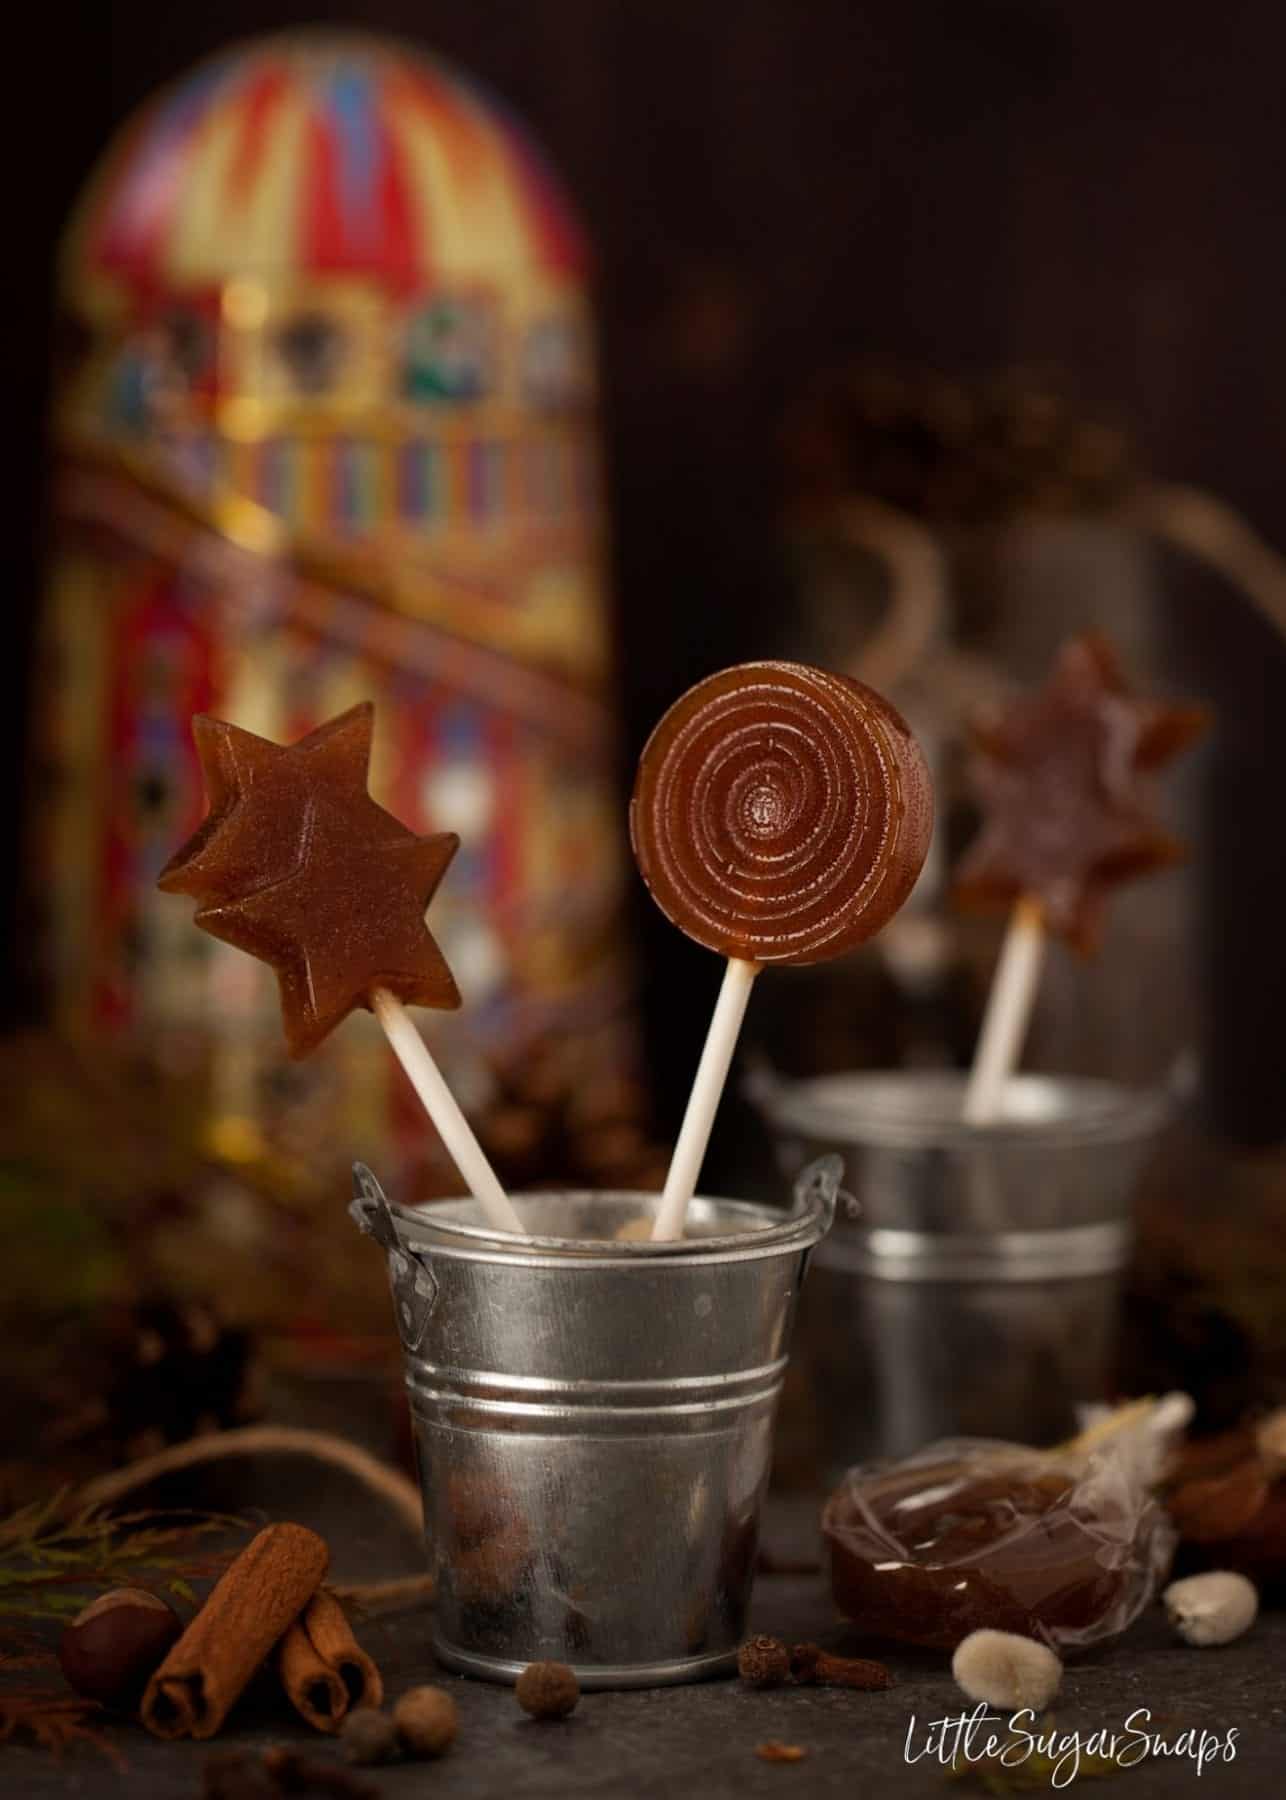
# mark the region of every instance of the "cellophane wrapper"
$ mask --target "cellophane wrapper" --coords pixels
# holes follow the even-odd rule
[[[1060,1652],[1084,1649],[1124,1632],[1156,1595],[1172,1561],[1177,1534],[1151,1490],[1161,1456],[1154,1434],[1128,1428],[1087,1451],[1045,1452],[997,1440],[941,1440],[905,1460],[849,1470],[824,1508],[822,1525],[830,1553],[833,1591],[840,1610],[867,1635],[951,1651],[973,1629],[994,1628],[1039,1638]]]

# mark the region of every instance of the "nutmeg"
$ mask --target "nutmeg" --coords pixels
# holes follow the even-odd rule
[[[398,1731],[393,1719],[377,1708],[359,1707],[345,1716],[339,1733],[342,1751],[346,1761],[355,1764],[379,1764],[395,1760],[399,1750]]]
[[[535,1662],[527,1665],[515,1684],[515,1698],[526,1713],[537,1719],[564,1718],[573,1711],[580,1697],[579,1683],[573,1670],[565,1664],[554,1662]]]
[[[458,1713],[455,1701],[444,1689],[429,1684],[411,1689],[400,1697],[393,1708],[393,1722],[403,1747],[410,1755],[418,1757],[436,1757],[442,1755],[454,1741],[458,1727]]]
[[[84,1609],[63,1629],[58,1652],[61,1669],[70,1686],[79,1694],[121,1712],[135,1712],[150,1677],[183,1632],[180,1620],[167,1602],[143,1588],[121,1588],[106,1592]]]

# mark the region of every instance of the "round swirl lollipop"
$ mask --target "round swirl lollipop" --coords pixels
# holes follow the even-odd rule
[[[724,670],[693,687],[660,721],[642,754],[630,814],[633,847],[644,880],[665,914],[692,938],[726,956],[754,962],[808,964],[844,953],[877,932],[906,899],[923,863],[931,830],[932,802],[927,768],[906,724],[889,703],[854,679],[787,662],[760,662]]]
[[[908,897],[925,857],[932,828],[932,797],[928,771],[910,730],[890,703],[856,680],[792,662],[757,662],[724,670],[695,686],[660,720],[641,756],[630,815],[633,849],[645,882],[665,914],[692,938],[730,959],[669,1173],[653,1236],[678,1236],[704,1153],[754,977],[766,963],[809,964],[842,954],[876,933]]]

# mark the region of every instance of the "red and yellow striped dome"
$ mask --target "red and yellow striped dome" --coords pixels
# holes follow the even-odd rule
[[[291,34],[242,45],[209,61],[144,107],[121,133],[81,202],[66,241],[62,274],[63,297],[79,311],[115,313],[247,275],[269,284],[332,275],[375,281],[399,296],[448,285],[512,289],[578,283],[584,274],[585,246],[569,207],[533,144],[500,106],[455,72],[412,48],[358,36]]]

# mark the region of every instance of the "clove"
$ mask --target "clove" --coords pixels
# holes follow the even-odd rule
[[[738,1652],[737,1667],[742,1681],[749,1687],[764,1688],[779,1685],[789,1679],[791,1672],[790,1654],[785,1644],[778,1639],[761,1634],[744,1643]]]
[[[877,1661],[839,1656],[824,1650],[815,1643],[807,1642],[793,1645],[790,1655],[791,1674],[800,1684],[839,1686],[865,1691],[883,1690],[893,1686],[893,1677],[885,1666]]]

